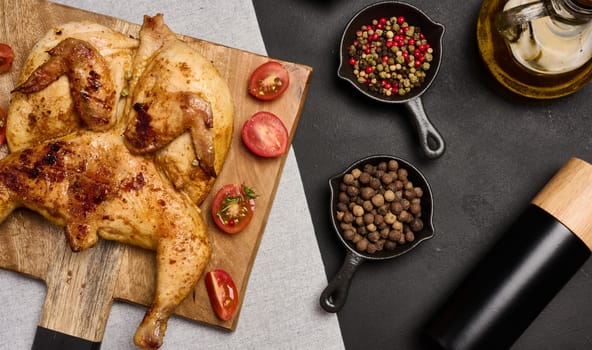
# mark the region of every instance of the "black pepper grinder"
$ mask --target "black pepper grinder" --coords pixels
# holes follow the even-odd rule
[[[571,158],[535,197],[518,219],[476,266],[427,325],[426,334],[443,349],[449,350],[508,349],[558,292],[579,269],[591,254],[592,248],[592,165],[578,158]]]

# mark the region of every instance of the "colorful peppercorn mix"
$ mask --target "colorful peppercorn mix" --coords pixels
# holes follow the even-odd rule
[[[430,69],[430,63],[433,59],[433,50],[419,27],[409,25],[403,16],[375,19],[368,25],[363,25],[356,33],[356,40],[348,47],[349,63],[353,69],[353,73],[356,77],[357,82],[367,87],[370,92],[386,96],[403,96],[409,93],[414,88],[420,87],[426,76],[426,71]]]

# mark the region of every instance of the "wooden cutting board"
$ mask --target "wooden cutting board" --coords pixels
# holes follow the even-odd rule
[[[267,221],[286,156],[272,159],[260,158],[249,153],[241,141],[240,130],[244,121],[257,111],[266,110],[278,115],[284,122],[292,140],[300,116],[312,71],[311,67],[282,61],[290,73],[290,85],[285,94],[275,101],[259,102],[247,94],[247,83],[250,73],[259,65],[271,58],[197,39],[180,36],[214,64],[228,83],[234,97],[236,113],[235,128],[230,152],[223,169],[212,191],[201,207],[203,216],[207,223],[214,252],[206,271],[221,267],[232,275],[240,291],[239,308],[234,318],[228,321],[220,321],[211,309],[202,277],[193,291],[177,309],[175,314],[200,322],[232,330],[236,327],[249,277]],[[119,300],[142,305],[150,305],[153,296],[155,276],[154,252],[103,240],[95,247],[80,253],[72,253],[65,240],[62,229],[52,225],[36,214],[21,208],[12,214],[0,226],[0,267],[16,271],[44,281],[47,286],[47,293],[39,323],[42,327],[94,342],[101,342],[112,301]],[[15,52],[15,60],[11,72],[0,75],[0,107],[7,109],[11,92],[20,69],[31,47],[50,28],[69,21],[92,20],[137,38],[139,26],[114,18],[39,0],[3,0],[0,6],[0,42],[10,44]],[[216,229],[209,214],[212,197],[216,190],[226,183],[242,183],[252,186],[258,194],[256,213],[249,227],[238,235],[227,235]],[[165,22],[172,23],[176,20],[169,17],[164,13]]]

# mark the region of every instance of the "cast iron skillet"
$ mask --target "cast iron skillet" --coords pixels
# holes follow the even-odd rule
[[[355,162],[342,172],[330,178],[329,183],[331,191],[330,210],[331,220],[334,230],[342,244],[347,248],[344,262],[337,274],[321,294],[320,301],[322,308],[329,312],[338,312],[345,303],[352,278],[358,266],[366,260],[383,260],[397,257],[406,253],[423,241],[433,237],[434,229],[432,221],[433,213],[433,198],[431,188],[425,177],[418,169],[408,162],[400,158],[387,155],[374,155],[362,159]],[[335,214],[337,210],[339,192],[339,184],[344,175],[355,168],[362,169],[365,164],[377,165],[381,161],[388,161],[393,159],[398,161],[399,166],[408,170],[408,178],[414,185],[422,188],[423,192],[421,199],[422,218],[424,225],[423,231],[415,232],[415,241],[398,246],[393,251],[386,250],[378,251],[373,254],[357,251],[353,243],[344,239]]]
[[[359,11],[348,23],[342,37],[340,47],[340,62],[338,70],[338,77],[350,82],[354,87],[368,97],[377,101],[395,104],[405,104],[412,117],[413,123],[418,133],[420,146],[426,158],[434,159],[439,157],[445,152],[445,141],[436,128],[432,125],[425,112],[420,97],[431,85],[439,69],[442,57],[442,38],[445,30],[444,26],[431,20],[425,13],[413,6],[402,2],[388,1],[371,5]],[[352,67],[349,63],[348,47],[353,43],[356,37],[356,31],[363,25],[369,24],[374,19],[394,16],[405,16],[409,24],[420,27],[434,51],[430,69],[426,72],[427,76],[421,87],[412,89],[408,94],[401,96],[397,95],[388,97],[372,93],[356,81]]]

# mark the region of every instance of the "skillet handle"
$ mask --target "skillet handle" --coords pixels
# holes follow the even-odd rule
[[[340,311],[344,305],[349,291],[349,287],[351,283],[351,280],[357,268],[364,260],[364,258],[348,250],[343,264],[337,274],[324,290],[321,295],[320,300],[320,305],[325,311],[334,313]]]
[[[430,159],[434,159],[439,157],[445,152],[445,141],[436,128],[433,126],[425,112],[421,99],[418,97],[411,99],[405,103],[406,106],[413,116],[413,121],[419,137],[420,146],[425,156]]]

